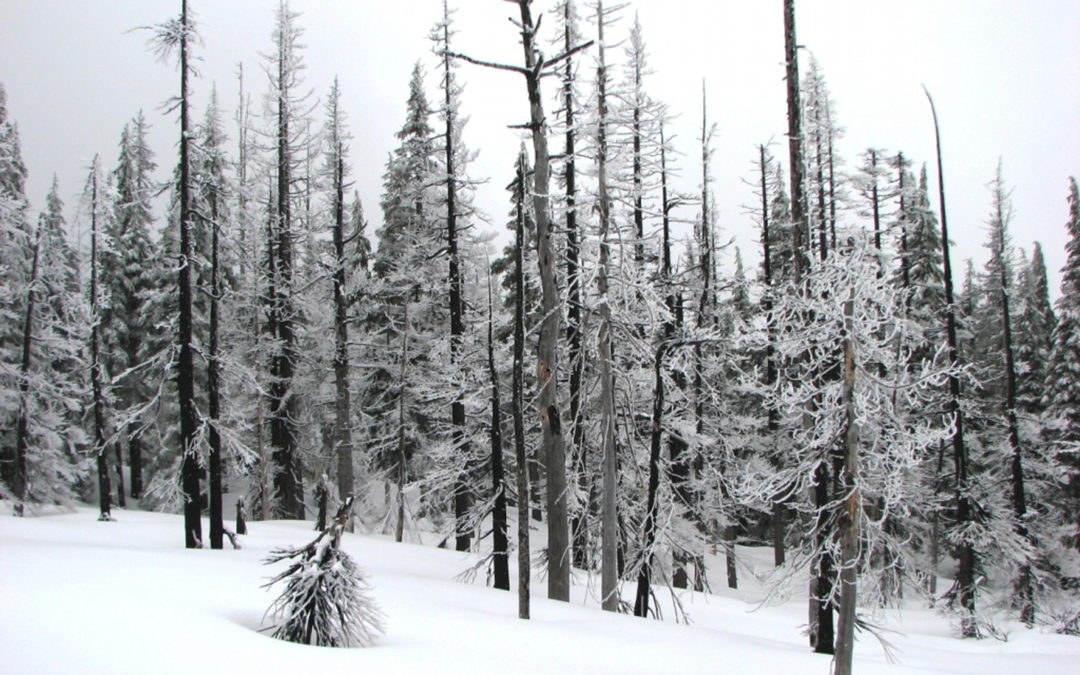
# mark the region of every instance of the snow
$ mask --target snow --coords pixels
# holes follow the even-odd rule
[[[0,516],[0,674],[196,672],[292,673],[710,673],[828,673],[831,658],[810,653],[800,629],[806,618],[805,598],[796,597],[778,606],[757,607],[764,591],[741,569],[745,589],[709,594],[682,592],[691,625],[671,622],[671,597],[657,590],[667,622],[601,612],[589,595],[588,576],[577,570],[571,604],[544,600],[545,579],[533,577],[532,621],[517,620],[517,594],[484,587],[482,573],[473,584],[454,580],[477,561],[476,556],[410,543],[399,544],[382,535],[345,534],[341,544],[364,570],[386,617],[387,631],[370,649],[336,649],[289,644],[259,632],[264,612],[278,592],[261,588],[275,570],[261,562],[273,547],[304,545],[315,536],[310,523],[293,521],[251,522],[241,550],[184,550],[181,517],[146,512],[115,510],[116,522],[97,522],[96,511],[82,507],[74,513],[23,518]],[[1080,640],[1006,624],[1008,640],[963,641],[955,638],[946,619],[911,602],[904,611],[887,613],[883,619],[899,661],[890,664],[876,639],[859,635],[854,666],[857,673],[1080,673]],[[772,552],[739,547],[745,564],[764,569]],[[712,579],[723,583],[719,558]],[[622,597],[632,597],[627,583]]]

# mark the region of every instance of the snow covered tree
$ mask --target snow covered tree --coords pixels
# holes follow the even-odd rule
[[[287,568],[275,576],[264,587],[270,587],[284,580],[285,588],[267,611],[274,623],[272,637],[296,643],[334,647],[369,647],[384,630],[383,614],[371,597],[363,572],[341,547],[341,539],[346,530],[354,500],[351,496],[344,501],[332,523],[311,542],[303,547],[273,549],[266,561],[266,565],[290,560]]]
[[[1054,332],[1045,398],[1048,414],[1056,421],[1055,428],[1050,431],[1065,488],[1065,518],[1072,531],[1066,534],[1075,549],[1080,550],[1080,195],[1075,178],[1070,178],[1068,198],[1069,214],[1066,226],[1069,238],[1066,247],[1066,263],[1062,270],[1061,295],[1055,303],[1057,322]]]
[[[110,372],[120,377],[116,387],[117,407],[121,410],[135,410],[151,399],[152,391],[145,373],[136,370],[149,356],[149,335],[154,331],[147,305],[148,297],[156,290],[157,272],[148,262],[153,259],[153,246],[150,235],[153,224],[152,201],[158,191],[152,177],[156,165],[147,138],[149,127],[141,111],[122,131],[118,164],[112,173],[115,194],[108,234],[112,245],[102,252],[101,283],[110,300],[103,306],[102,321],[103,344]],[[146,415],[130,414],[123,435],[130,472],[130,493],[133,498],[141,498],[144,487],[143,431],[148,422]],[[123,485],[120,481],[118,495],[122,497]],[[118,454],[121,444],[116,444]]]
[[[298,292],[300,262],[297,253],[297,241],[302,239],[295,206],[300,194],[298,185],[305,158],[300,156],[301,149],[306,147],[307,130],[305,102],[309,95],[301,91],[303,64],[300,51],[302,30],[297,24],[298,15],[282,0],[278,5],[272,37],[274,51],[267,56],[267,73],[269,78],[274,158],[271,174],[272,205],[268,214],[267,249],[267,328],[272,337],[269,385],[269,417],[273,491],[272,513],[278,517],[302,519],[305,513],[301,428],[301,398],[297,393],[297,368],[301,361],[299,340],[303,321]]]
[[[86,475],[77,450],[86,441],[77,417],[83,404],[81,369],[85,305],[79,301],[74,254],[68,242],[55,176],[44,209],[40,215],[34,237],[29,275],[22,287],[22,339],[18,363],[0,362],[4,427],[0,442],[13,451],[5,453],[2,493],[15,501],[15,512],[22,515],[26,504],[69,504],[74,498],[73,487]],[[5,259],[14,260],[17,239],[3,239],[9,246],[2,249]],[[9,406],[16,407],[13,423],[9,424]]]

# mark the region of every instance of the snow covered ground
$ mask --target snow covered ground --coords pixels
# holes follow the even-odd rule
[[[260,563],[272,547],[304,544],[314,536],[310,522],[251,522],[251,534],[241,537],[243,550],[184,550],[180,516],[116,510],[117,522],[98,523],[95,510],[80,508],[76,513],[24,518],[0,516],[0,674],[25,675],[40,673],[318,673],[818,673],[829,673],[830,658],[810,653],[800,627],[807,618],[804,598],[758,609],[759,588],[682,596],[691,624],[673,623],[669,597],[663,607],[667,622],[603,613],[589,597],[588,578],[578,574],[572,603],[547,601],[545,581],[534,577],[533,620],[517,620],[516,593],[485,588],[483,574],[472,584],[454,580],[477,560],[475,556],[414,544],[398,544],[381,535],[345,535],[344,546],[365,571],[386,617],[387,631],[372,649],[335,649],[293,645],[259,632],[264,612],[279,589],[262,589],[272,570]],[[948,622],[933,612],[913,606],[884,618],[898,661],[890,664],[875,638],[862,634],[856,646],[856,673],[1080,673],[1080,640],[1006,624],[1008,640],[961,641],[953,637]],[[748,564],[768,561],[764,552],[742,549]],[[723,584],[719,567],[713,585]]]

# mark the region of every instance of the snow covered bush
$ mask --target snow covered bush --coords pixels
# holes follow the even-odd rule
[[[265,562],[270,565],[284,560],[291,560],[289,567],[264,586],[268,588],[280,581],[286,581],[285,589],[267,611],[274,623],[272,637],[298,643],[336,647],[370,646],[377,635],[384,630],[382,612],[370,596],[362,571],[340,547],[340,539],[350,516],[353,500],[350,496],[340,508],[332,524],[305,547],[273,549]]]

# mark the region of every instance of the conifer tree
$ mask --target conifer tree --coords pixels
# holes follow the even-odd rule
[[[115,374],[131,373],[121,378],[116,389],[118,408],[132,411],[142,406],[152,395],[144,373],[135,371],[147,359],[150,346],[146,337],[154,331],[147,305],[148,298],[156,289],[156,270],[146,263],[154,258],[150,234],[154,221],[151,202],[158,190],[151,177],[156,166],[147,138],[149,127],[141,111],[122,131],[117,167],[112,173],[115,195],[108,235],[113,245],[102,252],[101,283],[110,300],[102,309],[103,339],[110,371]],[[148,422],[142,415],[126,415],[128,419],[123,435],[130,469],[130,493],[133,498],[141,498],[144,487],[143,431]],[[121,444],[115,446],[119,454]]]
[[[1065,484],[1065,519],[1072,532],[1065,532],[1073,547],[1080,551],[1080,450],[1076,450],[1080,442],[1080,192],[1075,178],[1070,177],[1069,181],[1066,256],[1066,263],[1062,270],[1061,294],[1055,304],[1057,323],[1054,329],[1045,401],[1048,413],[1055,422],[1056,428],[1051,431],[1056,456]]]

